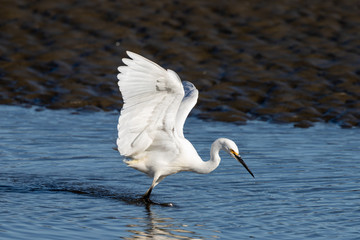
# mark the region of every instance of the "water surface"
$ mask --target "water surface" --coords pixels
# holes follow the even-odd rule
[[[298,129],[291,126],[254,121],[242,126],[218,122],[206,122],[190,117],[185,127],[185,134],[193,143],[203,158],[208,160],[210,143],[218,137],[228,137],[238,143],[241,155],[255,175],[255,180],[233,159],[223,154],[223,159],[218,169],[206,176],[193,173],[181,173],[168,177],[153,190],[153,200],[160,203],[173,202],[174,208],[155,205],[147,206],[136,199],[147,190],[151,182],[145,175],[126,166],[117,152],[112,149],[115,145],[118,113],[84,112],[73,114],[68,110],[57,111],[29,109],[10,106],[0,106],[0,239],[113,239],[117,238],[128,239],[146,238],[165,239],[225,239],[244,238],[269,239],[357,239],[360,233],[360,208],[359,129],[342,129],[335,125],[318,124],[308,129]]]

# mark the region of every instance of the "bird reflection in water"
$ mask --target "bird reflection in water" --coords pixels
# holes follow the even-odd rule
[[[130,229],[126,230],[134,235],[133,236],[122,238],[125,239],[185,239],[204,239],[200,234],[190,230],[185,229],[188,227],[186,224],[174,223],[175,221],[174,219],[167,217],[160,217],[155,214],[151,209],[152,204],[145,204],[146,213],[146,217],[131,218],[132,220],[136,220],[140,223],[136,224],[130,224],[126,226]],[[215,239],[219,237],[214,236]]]

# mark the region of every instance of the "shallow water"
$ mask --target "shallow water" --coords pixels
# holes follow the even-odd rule
[[[147,206],[136,199],[147,190],[151,182],[145,175],[125,166],[118,153],[114,151],[118,113],[86,113],[72,114],[67,110],[55,111],[30,109],[8,106],[0,106],[0,239],[113,239],[117,238],[128,239],[146,238],[163,239],[225,239],[244,238],[267,239],[356,239],[360,233],[360,204],[359,129],[342,129],[335,125],[320,124],[310,129],[298,129],[288,125],[271,124],[264,122],[250,122],[246,125],[240,126],[218,122],[206,122],[193,118],[188,119],[184,132],[206,160],[211,142],[218,137],[228,137],[238,143],[241,155],[255,175],[255,180],[234,160],[224,154],[220,167],[210,174],[181,173],[168,177],[154,189],[153,200],[160,203],[173,202],[174,208],[155,205]]]

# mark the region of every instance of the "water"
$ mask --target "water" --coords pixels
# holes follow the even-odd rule
[[[55,111],[30,109],[0,105],[0,239],[137,239],[141,238],[164,239],[310,239],[357,239],[360,233],[360,204],[359,129],[342,129],[334,125],[320,124],[308,129],[298,129],[288,125],[279,125],[262,122],[250,122],[246,125],[240,126],[218,122],[206,122],[193,118],[188,119],[184,133],[194,144],[203,158],[207,159],[210,143],[218,137],[228,137],[238,143],[241,155],[255,175],[255,180],[233,159],[224,154],[220,167],[210,174],[181,173],[168,177],[153,190],[153,200],[162,203],[173,202],[174,208],[155,205],[147,206],[136,200],[149,186],[152,181],[143,174],[125,166],[117,152],[112,149],[115,145],[117,113],[86,113],[72,114],[67,110]]]

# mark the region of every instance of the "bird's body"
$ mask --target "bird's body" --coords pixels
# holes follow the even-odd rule
[[[237,146],[233,141],[223,138],[217,139],[211,146],[210,160],[204,162],[200,157],[194,147],[183,135],[183,126],[188,115],[197,102],[198,91],[191,82],[182,82],[177,74],[171,70],[166,70],[155,63],[135,53],[126,52],[131,59],[126,58],[122,60],[127,66],[119,66],[118,83],[124,102],[119,119],[117,144],[119,152],[126,158],[125,162],[131,167],[145,173],[153,179],[152,185],[144,195],[144,199],[149,199],[152,189],[167,176],[183,171],[191,171],[199,173],[208,173],[216,169],[220,162],[219,151],[224,150],[234,157],[253,175],[239,155]]]

